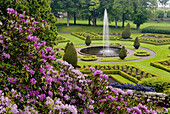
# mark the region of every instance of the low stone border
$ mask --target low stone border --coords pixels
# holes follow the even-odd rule
[[[151,92],[145,92],[141,91],[131,90],[133,91],[133,95],[129,95],[130,98],[137,98],[135,97],[142,98],[142,96],[145,100],[149,99],[153,101],[157,101],[158,103],[158,105],[163,106],[165,106],[170,107],[170,98],[168,98],[168,95],[163,93]],[[130,90],[128,89],[126,90],[122,90],[125,91]],[[118,88],[113,88],[116,89],[120,89]]]

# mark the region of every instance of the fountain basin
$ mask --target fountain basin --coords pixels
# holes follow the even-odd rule
[[[84,48],[79,51],[80,54],[87,55],[95,55],[101,57],[117,57],[119,54],[121,48],[112,46],[111,45],[108,49],[108,46],[93,46],[95,47],[90,47]]]

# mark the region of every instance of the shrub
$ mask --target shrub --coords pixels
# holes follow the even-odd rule
[[[91,43],[91,40],[89,34],[86,38],[85,43],[88,47]]]
[[[123,46],[120,51],[119,54],[120,59],[124,59],[127,55],[127,51],[124,46]]]
[[[131,34],[130,28],[130,24],[128,23],[125,28],[123,32],[122,33],[122,38],[126,39],[129,38],[130,38]]]
[[[73,67],[76,67],[77,65],[77,53],[75,48],[73,44],[74,43],[69,43],[68,46],[66,46],[65,50],[66,48],[65,53],[63,57],[63,60],[69,62],[67,63],[72,64]]]
[[[165,34],[170,34],[170,27],[162,26],[148,26],[150,27],[143,28],[142,31],[144,33],[152,33]]]
[[[86,61],[93,61],[97,60],[97,56],[81,56],[81,58],[79,59]]]
[[[140,47],[140,43],[138,38],[137,36],[134,42],[133,46],[137,49]]]
[[[151,77],[153,78],[142,79],[139,83],[143,85],[144,86],[149,86],[154,87],[156,92],[164,92],[162,91],[166,90],[166,87],[167,89],[169,85],[170,87],[170,80],[168,79],[163,78]]]
[[[139,56],[149,56],[151,54],[148,52],[144,51],[140,51],[136,50],[134,53],[134,55]]]

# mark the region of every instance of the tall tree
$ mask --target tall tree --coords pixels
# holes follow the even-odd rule
[[[152,17],[153,9],[157,8],[157,1],[155,0],[132,0],[132,2],[133,6],[132,4],[133,11],[132,18],[135,25],[136,23],[136,29],[138,30],[140,29],[140,25],[144,23],[151,17]]]
[[[124,27],[124,23],[126,18],[131,14],[132,14],[133,11],[131,5],[131,0],[114,0],[113,10],[112,8],[113,12],[113,14],[115,18],[116,21],[120,19],[121,16],[122,19],[122,27]]]
[[[114,3],[112,7],[111,13],[112,15],[112,19],[110,20],[115,21],[115,26],[117,29],[117,24],[118,20],[122,20],[121,19],[123,12],[122,6],[120,1],[118,0],[114,0]]]
[[[92,18],[92,22],[95,27],[96,25],[96,21],[98,14],[99,16],[99,10],[98,12],[100,5],[100,1],[98,0],[90,0],[89,10]]]
[[[169,0],[158,0],[159,2],[162,6],[162,8],[165,8],[166,5],[167,7]]]
[[[53,13],[63,12],[67,12],[67,27],[69,27],[70,23],[69,25],[69,20],[72,14],[75,14],[76,10],[77,12],[77,7],[76,6],[79,1],[80,0],[63,0],[65,1],[61,0],[51,0],[51,5],[50,3],[52,10]]]

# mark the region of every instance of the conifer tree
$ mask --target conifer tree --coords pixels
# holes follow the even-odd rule
[[[91,43],[91,40],[89,34],[86,38],[85,43],[88,47]]]
[[[126,39],[129,38],[130,38],[131,34],[130,28],[130,24],[128,23],[125,28],[123,32],[122,33],[122,38]]]
[[[74,43],[68,43],[68,46],[66,48],[65,53],[63,57],[63,60],[69,62],[67,63],[72,64],[73,67],[76,67],[77,65],[77,53],[75,48],[73,44]]]
[[[140,46],[140,43],[138,38],[137,36],[134,42],[134,45],[133,45],[137,50]]]

